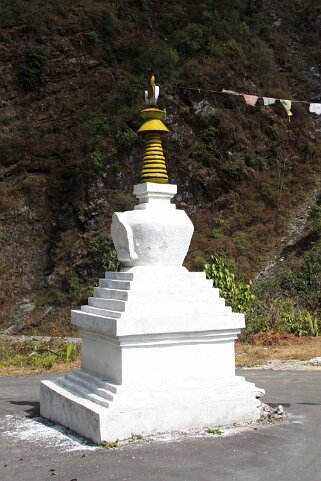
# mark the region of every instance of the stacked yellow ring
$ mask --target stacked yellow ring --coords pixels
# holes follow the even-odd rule
[[[141,182],[168,183],[168,176],[166,167],[165,158],[161,142],[161,134],[166,134],[168,130],[161,120],[164,116],[164,112],[154,107],[155,108],[148,108],[142,111],[141,115],[145,121],[138,131],[145,136],[145,150],[141,176]]]
[[[159,133],[155,132],[155,133],[146,134],[146,140],[145,138],[146,145],[141,176],[141,182],[168,183],[168,177],[163,150]]]

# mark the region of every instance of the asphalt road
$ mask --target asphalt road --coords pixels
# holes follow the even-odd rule
[[[97,448],[83,444],[81,440],[55,426],[44,425],[39,418],[39,380],[43,378],[54,378],[56,375],[39,375],[23,377],[0,377],[0,481],[72,481],[103,481],[107,480],[128,481],[210,481],[214,480],[235,481],[321,481],[321,372],[283,371],[242,371],[247,379],[266,389],[265,402],[283,405],[290,419],[280,424],[254,428],[229,437],[195,437],[153,442],[141,441],[111,449]]]

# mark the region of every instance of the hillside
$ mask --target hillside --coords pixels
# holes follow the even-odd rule
[[[3,328],[19,323],[23,332],[37,331],[61,334],[69,331],[69,309],[86,298],[98,277],[115,263],[109,232],[112,212],[133,207],[132,185],[139,181],[143,145],[136,132],[140,122],[138,113],[143,106],[143,92],[151,73],[155,73],[161,88],[160,107],[166,109],[166,123],[171,131],[164,143],[171,183],[178,183],[177,205],[189,214],[195,226],[195,233],[186,263],[188,268],[200,270],[212,252],[223,252],[241,280],[254,279],[278,250],[279,246],[300,207],[314,195],[311,212],[290,249],[280,272],[297,279],[275,292],[317,313],[320,308],[321,273],[316,262],[312,289],[307,283],[305,297],[298,296],[298,286],[308,258],[321,258],[320,225],[321,117],[309,113],[305,105],[293,103],[291,123],[281,105],[249,107],[239,98],[174,87],[197,87],[210,90],[228,89],[272,97],[321,102],[320,82],[321,68],[320,45],[321,27],[321,8],[318,1],[221,0],[152,2],[148,0],[127,1],[51,0],[0,0],[0,91],[1,111],[0,158],[0,324]]]

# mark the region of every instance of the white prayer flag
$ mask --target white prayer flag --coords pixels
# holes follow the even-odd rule
[[[321,115],[321,103],[311,103],[309,107],[309,111],[312,113],[314,113],[318,115]]]
[[[272,105],[275,104],[276,100],[275,98],[263,97],[263,100],[264,106]]]
[[[241,94],[239,93],[231,90],[227,90],[223,88],[222,90],[222,94],[223,93],[239,96]]]

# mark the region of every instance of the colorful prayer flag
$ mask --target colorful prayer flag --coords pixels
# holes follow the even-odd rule
[[[294,114],[292,114],[291,109],[292,102],[290,100],[280,99],[280,101],[286,111],[290,121],[290,117]]]
[[[242,95],[247,105],[253,106],[253,107],[255,106],[257,102],[259,97],[255,95],[251,95],[245,94],[243,93]]]

